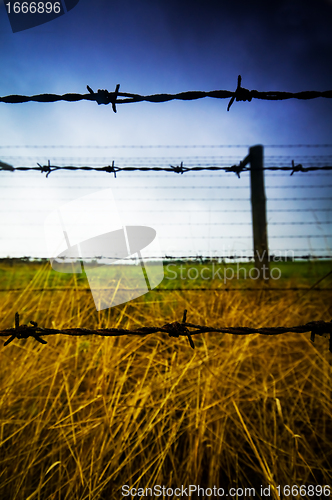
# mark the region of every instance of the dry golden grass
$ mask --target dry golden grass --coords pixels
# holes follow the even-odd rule
[[[0,350],[0,498],[11,500],[56,500],[121,499],[121,485],[151,487],[156,484],[171,487],[194,485],[224,487],[256,487],[256,497],[260,499],[260,485],[332,484],[332,415],[330,354],[327,340],[319,336],[313,345],[308,334],[286,334],[274,337],[209,334],[194,337],[196,349],[192,351],[186,339],[169,338],[160,334],[141,338],[132,336],[116,338],[50,336],[46,347],[30,339],[17,341]],[[19,310],[22,324],[33,320],[46,327],[120,327],[150,326],[181,320],[184,308],[188,310],[187,321],[198,324],[234,326],[291,326],[318,319],[330,320],[330,292],[310,293],[280,314],[285,307],[291,306],[298,296],[296,292],[226,292],[220,291],[152,292],[129,303],[97,313],[89,293],[80,291],[77,284],[71,290],[51,293],[30,291],[44,283],[45,278],[37,271],[34,278],[22,292],[1,293],[1,328],[12,326],[15,312]],[[272,498],[279,497],[272,487]]]

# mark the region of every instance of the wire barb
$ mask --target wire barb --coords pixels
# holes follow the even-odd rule
[[[244,167],[241,161],[239,165],[234,165],[228,168],[227,172],[235,172],[238,178],[240,178],[240,173],[244,171]]]
[[[105,89],[106,90],[100,89],[99,88],[96,94],[87,84],[87,91],[94,96],[95,100],[98,104],[98,105],[103,104],[107,105],[107,104],[111,103],[112,104],[112,108],[115,113],[117,112],[116,107],[116,103],[119,91],[120,85],[121,84],[117,84],[114,92],[109,92]]]
[[[26,339],[31,336],[37,341],[42,344],[46,344],[48,343],[37,334],[42,333],[44,329],[38,326],[37,322],[31,321],[29,322],[33,325],[31,327],[25,324],[23,325],[19,325],[19,314],[17,311],[15,314],[15,329],[9,329],[8,331],[14,331],[10,338],[3,344],[6,346],[16,339]]]
[[[57,170],[56,166],[52,171],[52,168],[50,164],[50,160],[48,160],[48,165],[45,165],[43,166],[38,163],[36,164],[39,166],[41,173],[47,172],[46,177],[47,179],[49,175],[49,174],[55,170]]]
[[[182,174],[185,172],[191,170],[187,168],[185,168],[183,167],[183,163],[181,160],[180,166],[174,166],[170,165],[170,167],[174,172]]]
[[[184,313],[182,323],[176,322],[165,324],[162,329],[168,333],[169,337],[175,337],[177,338],[181,335],[186,335],[193,350],[195,346],[191,337],[190,333],[188,329],[185,325],[187,310],[184,310]]]
[[[249,90],[242,87],[241,86],[241,85],[242,78],[240,74],[238,77],[238,82],[236,90],[233,96],[230,100],[227,109],[228,112],[234,101],[234,100],[239,101],[247,101],[251,102],[253,96],[252,95],[252,91]]]
[[[290,175],[291,176],[296,172],[303,172],[307,171],[303,168],[302,164],[295,165],[294,160],[292,160],[292,171]]]
[[[114,173],[114,178],[116,178],[116,172],[120,170],[119,168],[115,167],[114,163],[114,159],[112,162],[112,166],[109,165],[109,166],[103,168],[103,170],[110,173]]]

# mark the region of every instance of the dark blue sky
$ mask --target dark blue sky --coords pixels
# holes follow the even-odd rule
[[[85,93],[87,84],[93,89],[104,88],[112,91],[119,82],[121,91],[146,94],[163,92],[172,93],[190,90],[236,89],[237,75],[242,74],[242,86],[263,91],[281,91],[328,90],[332,88],[332,0],[264,1],[132,0],[116,2],[99,0],[81,0],[76,7],[56,20],[28,30],[12,33],[4,3],[0,4],[0,95],[79,92]],[[332,100],[322,98],[309,101],[258,101],[234,103],[230,111],[226,112],[228,100],[206,99],[192,102],[144,103],[118,105],[118,111],[115,115],[110,106],[99,106],[94,102],[0,104],[0,152],[2,160],[17,166],[34,164],[47,158],[65,164],[78,162],[78,156],[87,163],[86,153],[53,148],[40,151],[9,148],[7,146],[40,145],[45,146],[68,145],[93,146],[145,145],[312,144],[331,143],[332,119]],[[247,149],[229,151],[229,154],[245,156]],[[121,150],[118,156],[134,156],[133,150]],[[27,187],[32,176],[25,174],[24,182]],[[13,175],[9,179],[13,190],[15,186]],[[72,199],[78,194],[72,189]]]
[[[327,90],[331,88],[332,58],[332,2],[327,0],[307,1],[193,1],[133,0],[122,2],[80,0],[76,7],[58,19],[26,31],[12,34],[4,5],[1,6],[0,30],[1,58],[1,94],[21,93],[25,94],[78,92],[85,93],[87,84],[94,89],[105,88],[112,91],[119,82],[122,91],[142,93],[176,92],[191,90],[235,89],[238,74],[242,74],[243,86],[251,89],[296,91],[309,90]],[[41,143],[82,143],[88,134],[93,143],[114,137],[123,144],[197,142],[203,134],[204,142],[217,143],[262,143],[329,142],[332,104],[331,100],[238,103],[234,105],[230,113],[226,113],[227,101],[205,100],[200,102],[182,103],[121,105],[118,116],[113,116],[110,108],[88,103],[69,104],[65,103],[47,104],[1,105],[1,114],[15,126],[15,132],[1,129],[2,139],[12,144],[24,140]],[[42,124],[47,116],[48,120],[47,132]]]

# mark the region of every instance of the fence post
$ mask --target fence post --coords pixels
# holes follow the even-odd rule
[[[269,280],[269,258],[267,233],[266,210],[266,202],[264,182],[263,159],[263,145],[257,145],[249,148],[250,168],[251,192],[252,218],[254,255],[255,259],[255,266],[259,273],[259,279]]]

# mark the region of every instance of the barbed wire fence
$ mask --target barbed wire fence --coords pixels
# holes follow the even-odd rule
[[[81,170],[113,172],[115,177],[118,171],[131,172],[136,171],[140,172],[156,171],[158,176],[165,172],[175,172],[180,173],[210,170],[236,173],[239,179],[242,172],[250,172],[250,154],[237,164],[232,166],[204,165],[184,167],[183,162],[176,166],[164,167],[165,166],[152,167],[132,166],[116,167],[113,160],[112,166],[104,167],[80,166],[61,166],[51,165],[50,160],[46,166],[40,164],[36,167],[14,167],[6,163],[0,162],[0,170],[11,172],[18,170],[25,172],[29,170],[35,170],[46,173],[46,177],[55,170]],[[295,163],[294,158],[291,162],[291,166],[286,166],[284,159],[281,165],[271,165],[271,158],[266,166],[262,166],[261,171],[271,171],[275,170],[290,171],[292,176],[295,172],[318,172],[326,170],[332,171],[332,166],[322,165],[322,158],[314,157],[311,161],[315,161],[317,165],[311,165],[303,167],[302,163]],[[294,197],[278,197],[268,196],[268,201],[275,202],[282,205],[283,202],[303,201],[307,202],[320,201],[332,201],[330,196]],[[269,226],[299,226],[330,225],[332,222],[328,220],[309,221],[307,217],[302,221],[291,221],[269,222]],[[305,185],[299,184],[287,186],[283,185],[273,185],[273,189],[329,189],[332,185],[326,183]],[[233,202],[244,201],[244,198],[227,197],[211,198],[200,198],[196,196],[192,198],[183,198],[182,201],[213,202],[218,202],[222,200],[226,202]],[[331,257],[326,253],[326,248],[316,248],[322,255],[315,256],[311,248],[309,252],[305,249],[295,249],[303,254],[293,257],[298,258],[309,259],[313,258],[320,259]],[[308,234],[272,235],[268,239],[307,239],[320,237],[320,234]],[[210,222],[210,226],[216,229],[222,226],[249,226],[248,222],[232,221],[234,222]],[[310,212],[312,208],[270,208],[269,212],[295,212],[299,213]],[[201,189],[201,186],[187,186],[163,185],[154,187],[154,189],[172,190],[181,189],[188,189],[192,190]],[[229,210],[225,209],[219,210],[214,208],[213,213],[222,212],[240,213],[251,212],[247,210],[240,210],[236,208]],[[222,184],[219,189],[247,189],[247,186],[239,186]],[[179,201],[179,198],[159,197],[158,201],[172,202]],[[328,207],[318,207],[313,210],[328,214],[332,209]],[[127,197],[117,200],[128,203],[139,199]],[[195,221],[195,224],[186,223],[187,226],[202,226],[207,224]],[[224,255],[219,258],[235,259],[239,257],[235,255]],[[236,239],[242,240],[249,237],[242,234],[235,235]],[[197,239],[200,237],[194,236],[187,237],[182,234],[181,239]],[[136,189],[136,185],[126,185],[125,190]],[[196,253],[196,259],[207,259],[202,254]],[[173,227],[182,226],[182,223],[171,221]],[[212,240],[218,240],[220,236],[208,236]],[[156,201],[145,196],[142,200],[147,201]],[[204,186],[204,189],[215,189],[215,186]],[[4,222],[4,225],[12,225],[12,222]],[[171,224],[166,222],[159,224],[166,226]],[[10,198],[2,196],[3,202]],[[146,186],[141,186],[140,189],[150,189]],[[7,188],[6,184],[2,186],[3,190]],[[63,188],[72,189],[71,185]],[[85,189],[80,187],[76,185],[76,189]],[[158,207],[153,211],[158,213]],[[219,255],[213,255],[214,260]],[[106,186],[100,186],[101,190]],[[173,209],[167,209],[171,213]],[[166,259],[173,256],[165,256]],[[180,211],[186,212],[185,208]],[[242,257],[247,258],[243,253]],[[322,145],[328,147],[332,145]]]
[[[257,334],[270,335],[277,335],[289,332],[298,333],[311,332],[311,340],[314,341],[316,335],[324,336],[330,334],[329,349],[332,353],[332,322],[317,321],[293,327],[258,328],[237,327],[233,328],[221,327],[216,328],[186,323],[186,310],[181,323],[175,322],[156,327],[145,327],[134,330],[124,329],[104,329],[94,330],[79,328],[59,330],[39,327],[36,322],[31,321],[31,326],[19,324],[19,313],[15,314],[15,328],[0,331],[0,336],[11,336],[3,345],[7,345],[15,339],[22,339],[30,337],[43,344],[47,343],[41,336],[57,334],[76,335],[98,335],[107,336],[138,335],[142,336],[160,332],[166,333],[171,337],[186,336],[191,347],[195,347],[191,336],[209,332],[228,333],[239,335]],[[99,89],[96,93],[87,85],[89,94],[43,94],[31,96],[13,95],[0,97],[0,102],[9,103],[66,101],[71,102],[86,100],[95,102],[99,104],[111,104],[113,110],[116,114],[118,104],[145,102],[159,103],[174,100],[195,100],[207,97],[221,99],[230,98],[227,109],[228,112],[235,101],[252,101],[252,99],[281,100],[293,98],[297,99],[332,98],[332,91],[319,92],[315,91],[307,91],[294,93],[288,92],[260,92],[256,90],[249,90],[241,86],[241,76],[239,75],[236,91],[219,90],[208,92],[184,92],[176,94],[166,94],[144,95],[120,92],[120,85],[117,84],[114,93]],[[78,171],[76,170],[113,173],[115,178],[118,172],[131,172],[135,171],[144,172],[152,171],[159,172],[171,172],[181,174],[189,172],[210,171],[223,171],[227,173],[235,173],[239,179],[242,172],[253,173],[252,158],[250,154],[237,164],[229,166],[219,166],[211,165],[186,167],[182,160],[178,164],[165,167],[128,166],[122,167],[116,166],[114,159],[110,165],[100,167],[65,165],[66,166],[52,165],[49,159],[47,166],[37,162],[37,167],[16,167],[0,161],[0,171],[24,171],[33,170],[45,173],[47,178],[52,172],[63,170]],[[290,172],[290,176],[300,172],[328,171],[332,170],[332,166],[326,165],[303,167],[302,163],[296,163],[293,159],[290,166],[256,166],[254,170],[260,170],[261,179],[264,171],[278,171]],[[260,233],[258,243],[254,241],[254,257],[257,264],[257,249],[261,250],[265,244],[267,251],[266,258],[268,258],[268,249],[265,240],[267,236]],[[277,198],[278,201],[295,201],[299,199],[295,198]],[[332,272],[332,271],[309,288],[312,289]],[[258,205],[252,211],[258,213]],[[312,235],[302,235],[304,239]],[[252,166],[247,166],[250,161]],[[326,201],[332,198],[326,197]]]
[[[46,173],[47,178],[52,171],[65,170],[75,171],[79,170],[84,171],[89,171],[113,173],[115,178],[117,172],[131,172],[136,171],[147,172],[151,171],[166,172],[172,172],[182,174],[186,172],[209,171],[215,171],[234,172],[240,179],[240,174],[243,172],[250,172],[250,168],[244,166],[242,162],[237,165],[233,165],[229,167],[207,166],[185,167],[182,160],[179,165],[166,167],[120,167],[116,166],[114,161],[109,165],[102,167],[80,166],[61,166],[51,165],[50,160],[47,165],[38,164],[38,167],[13,167],[13,166],[0,161],[0,171],[38,171],[42,173]],[[332,171],[332,166],[320,166],[304,167],[300,164],[295,165],[294,160],[292,160],[292,166],[282,166],[264,167],[263,171],[290,171],[291,176],[296,172],[325,171]]]
[[[272,336],[287,333],[311,333],[311,341],[314,342],[316,335],[325,336],[330,335],[329,346],[329,351],[332,352],[332,322],[318,321],[310,322],[304,325],[300,325],[291,327],[267,327],[261,328],[239,327],[211,327],[202,325],[198,325],[186,322],[187,310],[184,310],[183,318],[181,323],[177,322],[168,323],[161,326],[145,327],[134,329],[110,328],[98,329],[76,328],[63,329],[45,328],[38,326],[37,322],[30,321],[31,326],[19,324],[19,313],[15,313],[15,327],[3,330],[0,330],[0,337],[11,336],[5,341],[4,346],[8,345],[15,339],[21,340],[31,337],[41,344],[48,344],[42,337],[57,334],[76,336],[98,335],[105,337],[116,337],[128,335],[143,336],[159,333],[167,333],[169,337],[173,337],[178,338],[183,336],[187,338],[192,349],[196,348],[191,336],[206,333],[217,333],[238,335],[240,336],[245,335],[258,334]]]
[[[103,104],[106,105],[111,104],[113,111],[117,112],[116,105],[120,104],[144,102],[161,103],[176,100],[190,101],[208,97],[219,99],[230,99],[227,109],[228,112],[235,101],[246,101],[250,102],[254,99],[267,100],[283,100],[293,98],[303,100],[313,99],[319,97],[328,98],[332,98],[332,90],[321,91],[284,92],[280,91],[264,92],[246,89],[241,86],[242,79],[239,74],[236,91],[219,90],[204,92],[206,91],[190,91],[173,94],[164,94],[144,95],[120,92],[120,84],[117,84],[114,93],[104,89],[99,89],[96,93],[87,85],[88,94],[67,93],[62,95],[54,94],[41,94],[32,96],[12,95],[0,97],[0,102],[9,103],[40,102],[47,103],[59,101],[75,102],[84,100],[89,101],[95,101],[99,105]]]
[[[12,335],[10,340],[6,342],[6,346],[14,339],[26,338],[31,336],[40,342],[42,341],[40,335],[46,334],[49,335],[59,333],[73,335],[88,335],[93,334],[105,336],[134,335],[140,335],[160,332],[169,333],[174,326],[167,326],[146,328],[134,330],[116,329],[101,330],[75,329],[58,330],[54,329],[41,330],[32,322],[32,326],[22,325],[16,328],[17,332],[12,329],[3,330],[1,335],[5,333]],[[205,330],[195,330],[195,333],[216,332],[227,333],[231,333],[239,335],[258,333],[269,335],[276,335],[281,333],[292,332],[303,333],[311,330],[311,339],[314,340],[315,334],[320,330],[319,336],[329,332],[330,324],[322,322],[312,322],[305,325],[281,329],[265,329],[221,328],[203,327],[200,325],[195,325],[196,328],[205,328]],[[317,288],[317,285],[330,275],[331,271],[327,275],[320,279],[313,285],[309,287],[280,287],[276,288],[266,287],[262,288],[254,287],[249,287],[233,288],[223,287],[222,291],[234,291],[238,290],[247,291],[259,291],[273,292],[300,291],[304,293],[297,300],[301,299],[308,291],[327,292],[331,290],[330,288]],[[255,255],[239,255],[233,254],[209,256],[196,254],[179,256],[165,255],[164,260],[172,262],[191,259],[202,263],[215,260],[221,261],[228,260],[245,259],[252,262],[255,258]],[[286,186],[281,185],[273,186],[274,189],[296,189],[301,188],[305,189],[310,188],[322,189],[332,187],[328,184],[311,184],[310,186],[306,185]],[[221,291],[215,288],[159,288],[154,290],[155,292],[180,291],[195,291],[199,292],[204,291]],[[331,255],[326,254],[316,255],[307,253],[302,255],[293,256],[292,260],[298,259],[306,260],[331,259]],[[311,197],[277,198],[274,200],[283,201],[287,201],[291,200],[298,201],[322,200],[325,197]],[[313,225],[318,223],[305,221],[300,222],[287,221],[289,222],[276,222],[268,225]],[[32,289],[29,291],[64,291],[69,288],[41,288],[36,290]],[[285,237],[302,238],[314,237],[318,235],[296,235],[282,236],[273,236],[269,238]],[[224,185],[224,189],[247,189],[247,187],[239,186]],[[312,209],[303,208],[292,210],[296,212],[305,212]],[[233,222],[229,225],[248,225],[248,222],[235,223]],[[293,209],[275,209],[276,212],[280,211],[289,212]],[[178,186],[167,186],[162,188],[174,190]],[[321,170],[319,167],[303,170],[308,171]],[[326,329],[318,330],[323,324],[328,325]],[[329,212],[330,208],[323,208],[318,210]],[[323,221],[320,223],[329,225],[332,221]],[[78,291],[90,291],[90,288],[82,288]],[[275,255],[271,254],[269,256],[270,261],[274,259]],[[194,189],[196,186],[187,186],[186,189]],[[229,200],[237,201],[237,198],[229,198]],[[13,291],[21,292],[23,289],[18,289]],[[160,256],[150,258],[160,259]],[[221,226],[226,224],[214,223]],[[248,171],[251,169],[247,168],[243,171]],[[130,185],[125,187],[130,190]],[[302,251],[306,249],[298,249],[298,251]],[[332,198],[326,197],[327,201]],[[330,340],[330,351],[331,349],[331,338]],[[225,212],[225,210],[220,210],[220,212]],[[172,225],[177,224],[172,221]],[[188,328],[188,323],[184,325]],[[181,187],[178,189],[185,189]]]

